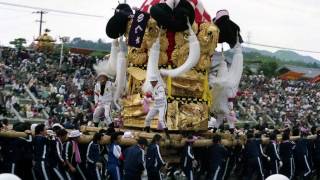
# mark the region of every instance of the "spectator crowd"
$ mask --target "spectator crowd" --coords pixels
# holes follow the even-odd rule
[[[12,49],[3,49],[0,57],[2,66],[0,76],[0,84],[3,90],[5,85],[11,90],[7,91],[1,91],[0,95],[1,105],[1,114],[8,117],[12,113],[10,110],[12,105],[23,117],[32,118],[45,118],[41,112],[45,110],[50,117],[48,123],[52,124],[56,122],[69,124],[72,127],[85,123],[92,119],[92,112],[94,108],[92,104],[94,95],[93,92],[95,80],[92,67],[95,63],[102,59],[87,56],[72,54],[66,55],[60,68],[58,58],[53,56],[46,56],[45,54],[26,51],[17,52]],[[29,89],[31,93],[38,101],[34,102],[30,97],[25,87]]]
[[[281,126],[288,126],[292,127],[298,125],[306,128],[308,127],[317,126],[320,122],[320,84],[308,82],[309,81],[296,81],[284,80],[273,78],[268,78],[262,75],[243,75],[240,87],[241,92],[241,96],[238,97],[238,101],[245,107],[246,111],[250,113],[257,121],[263,121],[263,117],[268,116],[277,124]]]

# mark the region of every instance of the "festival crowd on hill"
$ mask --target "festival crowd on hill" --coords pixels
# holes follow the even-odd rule
[[[241,96],[238,97],[238,101],[246,108],[246,110],[252,114],[256,120],[261,121],[262,117],[267,115],[276,123],[282,126],[287,126],[292,127],[298,125],[305,127],[305,128],[319,125],[320,121],[320,84],[308,82],[309,81],[297,81],[283,80],[275,78],[268,78],[262,75],[243,75],[240,85]]]
[[[41,112],[43,108],[48,112],[50,123],[58,122],[61,123],[68,123],[71,127],[83,122],[79,121],[89,121],[92,117],[92,109],[93,93],[95,78],[92,69],[93,64],[102,59],[82,55],[70,54],[64,58],[61,68],[59,68],[59,57],[49,57],[41,53],[23,51],[19,53],[11,49],[2,50],[2,62],[3,66],[1,69],[0,80],[0,84],[4,89],[4,85],[10,86],[11,90],[7,93],[1,92],[1,110],[5,115],[10,114],[10,106],[12,105],[23,117],[32,118],[43,118]],[[32,101],[23,85],[28,87],[31,93],[39,100],[38,104]],[[19,102],[19,100],[23,101],[28,97],[30,103]]]

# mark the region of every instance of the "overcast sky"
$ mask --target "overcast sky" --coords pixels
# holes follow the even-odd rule
[[[246,41],[250,33],[250,41],[253,42],[316,51],[320,51],[320,20],[320,0],[201,0],[209,13],[213,17],[218,9],[228,9],[232,20],[241,26],[241,34]],[[50,12],[44,16],[45,23],[43,28],[50,28],[52,37],[57,38],[61,36],[80,37],[84,39],[96,40],[100,38],[106,41],[110,41],[105,34],[105,26],[108,19],[113,15],[113,8],[117,6],[119,0],[9,0],[0,0],[0,2],[8,2],[17,4],[62,10],[90,14],[104,16],[99,18],[62,14]],[[37,36],[39,27],[35,20],[39,18],[39,14],[32,14],[33,10],[21,8],[6,6],[0,4],[0,45],[7,45],[9,41],[17,37],[23,37],[27,39],[29,44]],[[139,7],[144,0],[126,0],[130,5]],[[299,52],[300,54],[309,55],[314,57],[320,59],[320,54]],[[260,49],[266,49],[262,47],[254,47]],[[275,49],[268,49],[274,51]]]

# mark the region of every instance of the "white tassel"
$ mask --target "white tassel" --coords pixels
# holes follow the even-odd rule
[[[176,77],[189,71],[195,66],[196,66],[199,60],[200,56],[200,45],[198,40],[195,34],[192,29],[190,24],[188,24],[189,28],[190,35],[189,38],[189,54],[187,59],[184,64],[175,69],[169,70],[165,69],[161,69],[160,71],[162,75],[167,76]]]
[[[210,82],[210,86],[212,87],[212,100],[211,112],[216,112],[225,114],[229,114],[230,113],[230,109],[228,105],[228,98],[233,98],[236,96],[238,89],[243,70],[243,56],[241,46],[238,42],[237,44],[233,49],[234,53],[232,62],[231,66],[228,71],[226,65],[226,64],[223,60],[220,64],[218,73],[217,77],[212,78]]]
[[[163,81],[160,75],[160,72],[158,66],[159,62],[160,50],[160,38],[158,37],[156,41],[152,46],[149,52],[149,56],[147,66],[146,79],[144,83],[142,88],[143,92],[147,92],[151,90],[152,89],[149,79],[152,76],[157,76],[158,78],[158,83],[160,83],[164,85]]]
[[[108,62],[107,69],[106,67],[108,74],[110,74],[112,76],[116,76],[117,66],[117,62],[118,54],[120,50],[119,47],[119,43],[116,41],[118,41],[117,39],[113,41],[112,44],[110,56]]]
[[[118,53],[117,62],[116,81],[116,88],[114,94],[114,103],[118,110],[122,109],[121,108],[118,102],[118,101],[125,90],[126,84],[126,74],[127,64],[126,53],[127,55],[126,48],[127,50],[125,42],[124,42],[121,38],[119,43],[120,45],[120,52]]]

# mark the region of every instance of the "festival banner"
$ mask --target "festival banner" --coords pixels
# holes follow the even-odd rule
[[[144,35],[148,20],[150,19],[150,15],[141,11],[137,11],[133,19],[129,34],[129,38],[128,42],[129,46],[140,48],[143,40]]]

